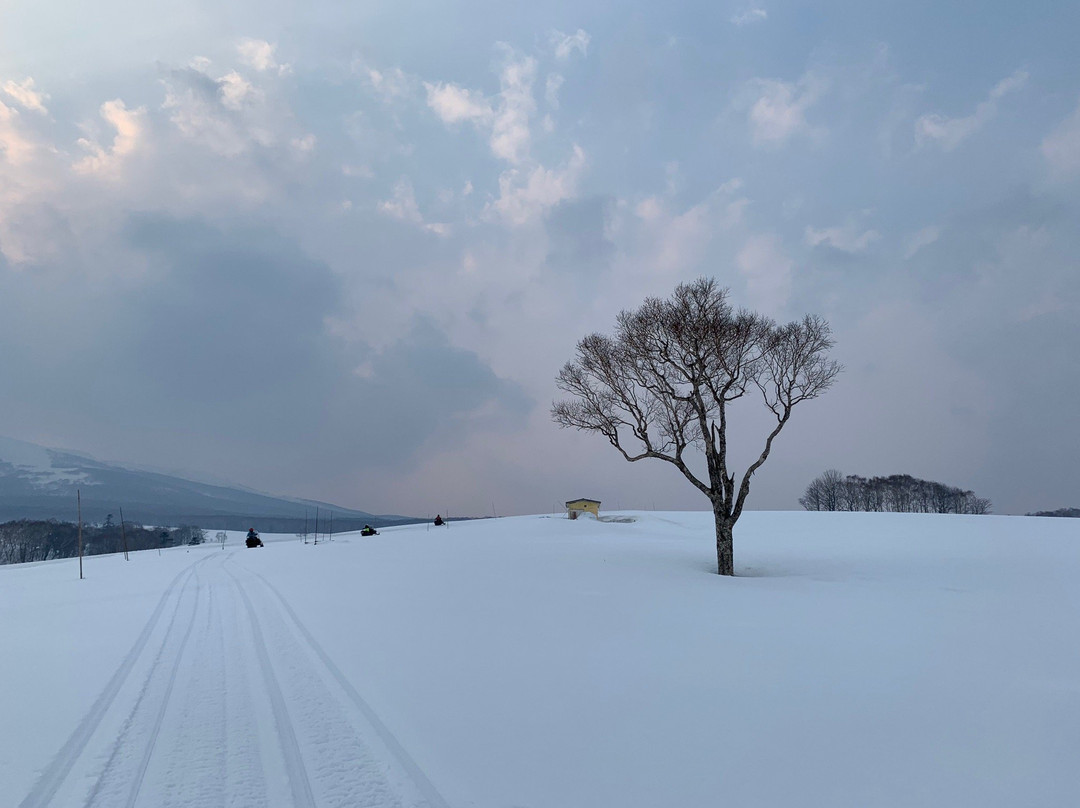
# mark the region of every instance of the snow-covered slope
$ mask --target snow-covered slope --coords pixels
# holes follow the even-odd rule
[[[352,534],[313,547],[286,536],[257,550],[212,545],[86,560],[86,581],[77,581],[77,561],[0,568],[0,716],[0,782],[5,804],[29,806],[552,806],[896,806],[1030,806],[1072,808],[1080,803],[1080,585],[1080,525],[1070,520],[877,514],[748,513],[736,533],[737,579],[716,577],[709,513],[637,513],[632,523],[529,517],[386,529],[370,540]]]
[[[117,518],[121,507],[127,520],[148,524],[195,524],[205,528],[247,528],[253,520],[262,528],[296,532],[304,525],[306,511],[313,520],[317,506],[325,514],[332,509],[341,528],[359,527],[368,522],[377,525],[410,521],[407,517],[377,515],[318,502],[276,497],[235,486],[205,483],[158,472],[129,468],[0,436],[0,521],[22,518],[76,520],[76,488],[81,490],[83,518],[98,523],[111,513]]]

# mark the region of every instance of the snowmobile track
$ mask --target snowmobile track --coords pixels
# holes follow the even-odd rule
[[[338,685],[367,721],[379,739],[407,776],[430,808],[451,808],[445,800],[398,740],[324,650],[279,591],[260,574],[249,571],[272,595],[288,617],[296,631],[303,639],[311,652],[318,660],[324,669]]]
[[[177,606],[168,630],[130,714],[121,733],[117,738],[105,767],[86,801],[87,808],[92,808],[100,804],[104,808],[111,808],[116,804],[110,795],[102,796],[104,787],[123,775],[121,771],[126,760],[123,752],[132,746],[132,736],[142,730],[145,736],[142,740],[142,755],[136,762],[135,771],[126,776],[127,794],[123,804],[124,808],[134,808],[161,731],[176,681],[179,668],[196,622],[199,597],[198,570],[194,569],[196,585],[187,626],[178,644],[171,640],[190,577],[177,600]],[[150,721],[148,727],[139,727],[146,720]],[[156,710],[152,699],[157,698]]]
[[[183,569],[167,586],[145,626],[92,707],[20,804],[23,808],[267,808],[449,808],[416,763],[319,644],[281,593],[267,580],[227,554],[207,556]]]
[[[246,609],[254,636],[256,654],[273,710],[274,718],[281,744],[292,795],[292,803],[295,808],[315,808],[315,802],[310,782],[286,703],[272,665],[255,610],[249,597],[232,571],[226,568],[225,572],[233,581]]]
[[[105,717],[162,618],[167,604],[178,587],[183,591],[198,566],[206,562],[208,558],[199,561],[176,575],[166,589],[135,643],[92,706],[50,764],[40,775],[29,793],[19,804],[19,808],[45,808],[51,801],[85,751],[88,744]],[[170,627],[175,620],[179,597],[171,615]]]

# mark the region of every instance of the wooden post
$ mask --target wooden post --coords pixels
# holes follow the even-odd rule
[[[330,513],[329,521],[329,540],[332,541],[332,536],[333,532],[332,527],[332,510]]]
[[[317,545],[318,541],[318,521],[319,511],[317,506],[316,510],[315,519],[314,540],[314,544]]]
[[[303,543],[307,544],[308,517],[308,511],[309,510],[305,509],[305,516],[303,534]]]
[[[81,489],[77,489],[77,503],[78,525],[78,545],[79,567],[79,579],[83,580],[83,555],[82,532],[81,507]]]
[[[128,545],[126,539],[126,532],[124,524],[124,519],[121,506],[119,510],[121,519],[121,529],[125,562],[129,560],[128,549]]]

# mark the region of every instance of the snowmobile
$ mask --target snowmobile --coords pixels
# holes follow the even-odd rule
[[[378,535],[378,531],[368,525],[364,525],[366,526],[360,531],[360,535],[366,537]]]

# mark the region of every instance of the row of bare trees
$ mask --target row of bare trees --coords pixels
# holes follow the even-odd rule
[[[53,520],[18,520],[0,524],[0,565],[76,557],[78,553],[78,524]],[[198,527],[186,525],[175,528],[148,528],[125,521],[123,528],[109,519],[103,526],[83,526],[83,553],[87,555],[122,552],[126,538],[127,548],[133,551],[201,542],[205,540],[205,532]]]
[[[904,474],[866,478],[856,475],[844,475],[838,470],[830,469],[811,482],[799,502],[808,511],[847,511],[929,513],[990,514],[991,500],[976,496],[974,492],[936,482],[923,480]]]

